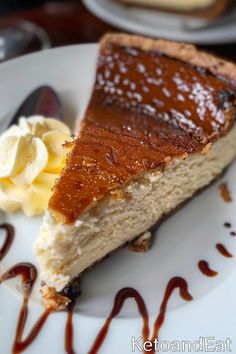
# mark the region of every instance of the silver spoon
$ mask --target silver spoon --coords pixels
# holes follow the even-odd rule
[[[0,62],[17,57],[18,56],[30,52],[38,50],[50,48],[51,47],[50,40],[46,32],[42,28],[38,26],[33,23],[15,18],[7,19],[2,18],[0,22]]]
[[[17,124],[20,117],[23,116],[28,117],[32,115],[42,115],[46,117],[55,118],[63,121],[63,115],[64,117],[62,105],[58,95],[50,86],[42,86],[30,93],[30,94],[23,102],[7,126],[11,126],[13,124]]]

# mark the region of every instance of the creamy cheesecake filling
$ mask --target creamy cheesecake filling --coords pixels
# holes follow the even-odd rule
[[[160,7],[168,9],[173,9],[180,10],[189,11],[197,9],[206,9],[212,6],[216,1],[217,0],[164,0],[120,0],[123,2],[129,4],[142,5],[149,6]]]
[[[166,167],[163,172],[158,169],[142,173],[131,180],[113,194],[103,198],[77,220],[74,224],[68,225],[58,223],[49,212],[44,219],[39,238],[35,241],[35,247],[41,270],[41,278],[48,286],[53,287],[58,291],[62,290],[65,285],[75,277],[111,252],[122,246],[126,242],[131,240],[148,229],[158,220],[189,198],[197,191],[207,185],[219,175],[222,171],[236,156],[235,142],[236,138],[236,126],[234,126],[229,133],[214,143],[208,152],[191,154],[185,159],[177,158],[171,161]]]

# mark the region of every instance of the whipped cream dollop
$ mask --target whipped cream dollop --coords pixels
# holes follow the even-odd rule
[[[63,123],[57,120],[40,116],[32,116],[28,118],[20,117],[18,125],[13,125],[0,136],[0,209],[7,212],[13,212],[22,209],[27,216],[31,216],[42,213],[46,208],[56,179],[64,166],[70,144],[62,145],[71,139],[71,133],[69,128]]]

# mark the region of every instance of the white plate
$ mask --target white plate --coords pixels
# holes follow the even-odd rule
[[[223,24],[209,28],[201,29],[199,27],[206,25],[206,21],[184,16],[140,8],[132,6],[126,6],[116,1],[110,0],[82,0],[91,12],[106,22],[121,29],[145,35],[156,37],[161,37],[174,40],[183,41],[201,44],[209,44],[230,43],[236,41],[236,9],[225,17],[225,24]],[[200,29],[194,31],[187,29],[190,27],[199,28]]]
[[[194,299],[190,304],[180,299],[176,290],[169,304],[166,320],[160,334],[160,340],[196,340],[200,336],[215,337],[220,340],[229,337],[233,342],[233,352],[236,352],[236,309],[235,305],[236,283],[236,258],[226,259],[215,250],[216,242],[223,242],[233,254],[234,253],[236,238],[230,237],[229,232],[223,225],[227,220],[236,227],[235,221],[236,207],[235,202],[226,205],[218,194],[218,182],[198,196],[177,213],[171,217],[159,228],[154,246],[150,252],[143,254],[133,254],[124,249],[102,263],[84,277],[83,286],[83,294],[78,302],[78,308],[74,318],[74,346],[77,354],[86,354],[111,309],[115,294],[121,287],[128,286],[136,288],[144,296],[151,318],[151,323],[157,314],[166,285],[170,278],[177,275],[182,276],[187,280]],[[94,77],[98,45],[82,45],[44,51],[2,64],[0,68],[0,116],[4,118],[2,123],[6,125],[6,117],[10,116],[31,90],[43,84],[52,85],[59,93],[66,109],[67,119],[73,124],[73,117],[81,117],[88,101]],[[141,320],[133,303],[130,299],[125,305],[121,315],[113,322],[108,336],[100,352],[104,354],[131,354],[131,337],[139,337],[141,333]],[[0,265],[1,272],[20,261],[36,262],[32,249],[32,243],[38,233],[40,218],[30,219],[19,213],[13,216],[2,215],[2,219],[10,221],[16,228],[16,237],[11,249]],[[19,310],[22,300],[22,296],[17,287],[18,282],[4,283],[0,286],[0,354],[10,354]],[[25,352],[33,354],[47,353],[64,354],[64,335],[66,312],[61,312],[50,316],[42,331],[33,343]],[[43,310],[39,300],[38,291],[35,291],[32,298],[25,331],[25,336]],[[197,262],[201,259],[207,259],[213,268],[219,271],[219,276],[212,278],[205,277],[198,271]],[[223,178],[229,185],[233,196],[236,196],[236,164],[234,164]]]

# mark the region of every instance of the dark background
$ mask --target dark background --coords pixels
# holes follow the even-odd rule
[[[10,12],[22,9],[32,8],[33,7],[44,3],[48,0],[1,0],[0,3],[0,12],[1,16],[3,14],[10,13]]]
[[[100,20],[94,16],[86,9],[81,0],[58,0],[54,1],[38,0],[0,0],[0,26],[1,24],[1,20],[22,19],[30,21],[44,28],[48,34],[53,47],[58,46],[83,43],[97,42],[102,35],[107,32],[113,32],[118,30]],[[202,46],[202,48],[208,51],[213,52],[221,56],[226,57],[236,62],[236,43],[233,44],[213,45]]]

